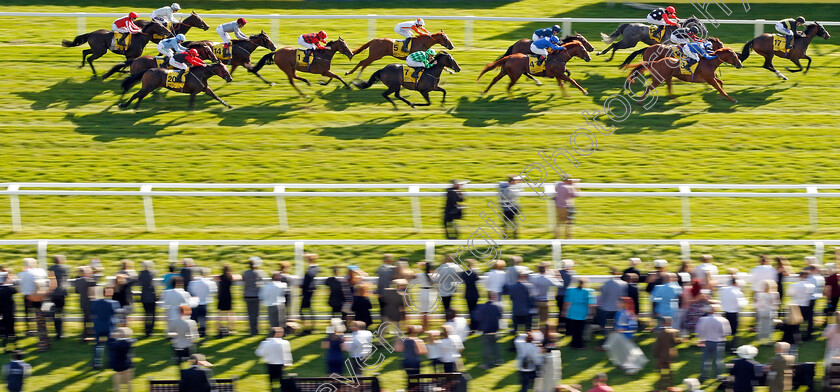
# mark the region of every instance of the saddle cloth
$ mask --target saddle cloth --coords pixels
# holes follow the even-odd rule
[[[421,70],[416,79],[412,76],[415,70],[415,68],[408,66],[403,66],[403,83],[416,84],[418,80],[425,72],[425,70]]]
[[[173,90],[182,91],[184,87],[185,82],[175,82],[179,71],[177,70],[167,70],[166,79],[166,88],[173,89]],[[189,71],[184,73],[183,79],[185,80],[187,75]]]
[[[544,60],[542,64],[536,65],[539,60],[539,55],[529,55],[528,61],[529,69],[529,74],[537,74],[541,73],[545,71],[545,66],[546,62]]]
[[[114,33],[111,44],[111,50],[117,52],[125,52],[129,46],[130,47],[133,34]],[[127,35],[125,39],[125,45],[117,45],[121,35]]]
[[[406,51],[402,51],[404,41],[409,41],[406,45],[410,51],[411,43],[411,38],[407,38],[406,40],[395,40],[393,47],[393,53],[394,57],[401,59],[405,59],[410,53]]]
[[[656,30],[659,26],[654,25],[650,25],[649,28],[649,38],[658,43],[661,43],[662,39],[663,34],[664,35],[666,28],[663,27],[661,31],[658,36],[654,34]]]
[[[299,67],[308,67],[314,57],[314,53],[310,55],[309,63],[305,61],[305,50],[301,49],[297,49],[296,52],[296,66]]]
[[[224,43],[215,43],[214,41],[212,48],[214,55],[220,60],[230,60],[231,56],[232,55],[226,55],[224,52]],[[231,43],[230,51],[232,54],[233,47],[233,43]]]
[[[783,53],[787,53],[788,49],[786,47],[786,39],[784,36],[778,35],[774,35],[773,38],[773,49],[774,51],[778,51]]]
[[[682,74],[685,75],[689,75],[694,74],[698,65],[699,65],[699,62],[693,64],[690,68],[690,70],[688,70],[684,68],[687,63],[687,59],[682,59],[680,65],[680,69]]]

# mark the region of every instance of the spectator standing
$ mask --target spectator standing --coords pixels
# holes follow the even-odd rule
[[[18,292],[14,285],[13,279],[9,272],[5,271],[0,272],[0,333],[3,339],[3,351],[7,353],[7,347],[11,342],[13,349],[17,349],[16,341],[15,318],[15,307],[16,309],[14,295]]]
[[[523,271],[528,271],[527,267],[523,266],[523,257],[514,255],[509,257],[507,263],[507,267],[505,271],[507,279],[506,282],[507,285],[512,285],[518,282],[520,276]]]
[[[522,180],[521,176],[509,176],[508,181],[500,184],[499,187],[498,197],[504,217],[505,225],[505,234],[503,238],[507,238],[507,232],[510,231],[514,239],[518,238],[517,224],[516,219],[517,215],[522,215],[519,203],[518,202],[520,190],[520,184]]]
[[[41,319],[43,315],[41,311],[42,305],[47,284],[47,274],[45,270],[37,266],[37,261],[33,258],[23,258],[22,270],[18,275],[21,293],[24,297],[24,310],[27,334],[31,330],[29,314],[31,310],[35,315],[37,325],[39,330],[38,335],[42,334],[46,335],[46,321]],[[44,324],[44,331],[40,330],[40,324]]]
[[[465,342],[468,337],[470,332],[469,327],[465,318],[458,315],[456,310],[451,308],[445,312],[445,321],[444,325],[447,325],[452,327],[454,333],[460,338],[462,343]]]
[[[552,287],[560,287],[564,284],[555,278],[556,274],[554,271],[549,271],[546,263],[541,263],[538,267],[538,273],[530,276],[529,279],[534,288],[534,303],[539,322],[539,329],[547,325],[549,310],[549,305],[550,291]]]
[[[83,319],[82,342],[87,341],[93,333],[91,325],[92,321],[91,306],[92,291],[96,285],[96,281],[91,267],[87,266],[81,266],[77,268],[78,275],[73,282],[76,294],[79,294],[79,304]]]
[[[443,221],[445,233],[447,239],[458,239],[458,228],[455,221],[462,219],[462,213],[464,197],[460,187],[470,182],[468,181],[451,180],[452,186],[447,189]]]
[[[451,309],[451,299],[461,282],[459,276],[463,271],[461,267],[454,262],[454,258],[449,254],[447,254],[444,259],[444,263],[436,270],[437,275],[438,295],[440,296],[445,312]]]
[[[8,364],[4,365],[2,370],[3,376],[7,383],[8,392],[21,392],[23,389],[24,379],[31,375],[31,366],[23,360],[23,353],[18,350],[14,350],[11,354],[11,360]]]
[[[465,349],[461,338],[456,334],[452,325],[444,325],[442,329],[442,338],[437,342],[437,346],[439,354],[439,360],[443,367],[443,373],[454,373],[458,372],[458,368],[457,363],[461,356],[461,352]]]
[[[763,366],[754,360],[755,356],[759,353],[756,347],[748,345],[739,346],[735,353],[740,357],[734,361],[731,373],[734,377],[734,392],[753,392],[759,378],[763,377]]]
[[[268,338],[261,342],[255,352],[267,365],[267,369],[269,378],[269,387],[271,391],[275,391],[275,382],[278,386],[278,390],[282,390],[282,384],[284,367],[293,366],[292,350],[289,342],[283,339],[284,333],[284,329],[279,327],[272,327]]]
[[[400,326],[405,319],[405,300],[404,296],[408,283],[405,279],[393,279],[391,286],[393,287],[386,288],[382,297],[383,305],[382,314],[383,312],[383,323],[385,321],[394,323]]]
[[[776,259],[776,268],[778,273],[777,278],[777,287],[779,291],[780,297],[783,301],[785,297],[784,292],[784,278],[790,276],[794,275],[794,271],[791,266],[789,262],[786,258],[782,256],[778,256]]]
[[[288,273],[288,271],[291,271],[291,262],[285,261],[280,263],[281,282],[286,283],[287,287],[284,292],[285,302],[284,306],[285,306],[286,313],[290,312],[293,308],[293,289],[296,283],[300,281],[300,277]],[[287,327],[285,332],[291,332]]]
[[[626,281],[621,280],[616,268],[612,266],[611,271],[612,277],[603,284],[600,288],[600,293],[597,304],[597,321],[600,326],[603,337],[605,343],[608,334],[607,327],[612,325],[615,320],[615,315],[619,309],[618,305],[620,298],[628,296],[628,285]]]
[[[824,326],[828,324],[828,320],[833,313],[837,310],[838,300],[840,300],[840,280],[838,280],[838,272],[835,263],[830,263],[825,265],[827,274],[825,278],[825,288],[826,306],[824,310],[826,317],[824,324]],[[840,247],[836,251],[836,257],[838,252],[840,252]]]
[[[422,327],[415,325],[408,326],[409,336],[405,339],[397,339],[395,346],[395,351],[403,353],[403,367],[408,376],[413,375],[420,374],[421,364],[421,356],[427,354],[427,350],[425,344],[419,337],[419,335],[422,331]]]
[[[215,281],[209,277],[209,268],[197,268],[195,272],[197,276],[189,283],[188,290],[191,296],[197,298],[197,305],[193,310],[191,317],[197,323],[199,334],[202,338],[206,336],[207,324],[208,306],[214,302],[213,298],[217,291],[217,285]]]
[[[825,370],[827,374],[832,362],[836,362],[835,358],[840,356],[840,312],[836,312],[832,315],[835,322],[827,326],[823,332],[822,336],[826,338],[826,343],[824,361]]]
[[[205,355],[199,354],[194,354],[189,357],[190,367],[180,370],[181,377],[179,383],[179,392],[211,392],[213,389],[211,382],[212,376],[212,371],[207,368],[213,365],[206,360]]]
[[[285,293],[287,289],[287,284],[281,281],[282,277],[279,272],[275,272],[272,277],[272,281],[261,288],[259,292],[259,298],[262,303],[267,309],[269,324],[271,328],[278,327],[286,328]]]
[[[632,257],[628,259],[629,267],[622,271],[622,280],[623,280],[629,283],[629,279],[628,278],[630,274],[636,274],[638,278],[638,276],[642,276],[642,274],[638,267],[641,263],[641,259],[637,257]]]
[[[344,305],[348,300],[345,296],[344,286],[347,285],[346,278],[340,274],[340,267],[336,266],[332,266],[333,276],[326,279],[325,284],[329,289],[328,306],[330,306],[332,315],[338,314],[341,315],[342,319],[346,320],[346,315]]]
[[[345,346],[349,354],[351,366],[353,371],[353,375],[362,375],[362,364],[372,352],[373,334],[367,330],[364,322],[356,320],[351,323],[351,334],[345,342]]]
[[[656,385],[656,391],[662,391],[673,383],[671,364],[678,356],[677,347],[679,336],[679,330],[672,327],[672,318],[668,316],[661,316],[661,327],[655,329],[654,334],[655,340],[652,349],[652,354],[660,377]]]
[[[763,284],[757,285],[763,289],[763,291],[756,293],[756,300],[755,304],[756,314],[757,339],[760,344],[768,343],[773,331],[773,320],[778,311],[780,304],[780,300],[775,280],[766,280]]]
[[[52,314],[56,335],[56,340],[61,340],[63,333],[63,324],[64,310],[66,303],[66,298],[68,294],[67,289],[69,286],[70,267],[66,265],[66,257],[63,255],[53,255],[54,264],[48,268],[48,273],[49,277],[54,280],[53,288],[50,293],[49,298],[53,304]]]
[[[565,331],[564,303],[566,299],[564,299],[567,288],[569,288],[575,275],[574,270],[574,261],[570,259],[561,260],[561,268],[556,277],[561,281],[562,286],[558,286],[557,290],[556,301],[558,309],[558,322],[557,331]]]
[[[168,269],[168,273],[164,274],[162,278],[162,282],[164,286],[164,290],[169,290],[174,288],[172,278],[176,276],[181,276],[180,273],[176,272],[177,269],[175,263],[170,263]]]
[[[648,360],[644,355],[640,348],[633,342],[634,335],[638,328],[638,317],[634,312],[632,299],[628,297],[622,297],[619,302],[619,310],[616,315],[614,332],[610,334],[603,347],[607,352],[609,360],[628,374],[635,374],[644,367]]]
[[[372,305],[369,296],[369,285],[366,283],[356,285],[351,309],[354,314],[354,320],[356,320],[364,322],[365,326],[369,326],[373,324],[373,321],[371,313]]]
[[[744,284],[738,279],[732,278],[729,285],[720,289],[720,300],[724,313],[725,317],[729,322],[731,329],[731,339],[728,346],[730,350],[734,351],[738,344],[739,313],[748,305],[748,301],[741,288]]]
[[[534,311],[534,297],[535,289],[534,285],[528,282],[528,272],[522,271],[517,282],[509,286],[508,290],[512,304],[512,321],[513,327],[512,334],[516,335],[519,325],[525,326],[525,332],[531,331],[532,327],[532,315]]]
[[[130,328],[124,327],[116,329],[112,334],[108,342],[108,347],[110,368],[114,371],[112,378],[113,386],[113,390],[117,392],[123,391],[123,385],[127,391],[131,392],[132,388],[131,384],[134,376],[133,361],[133,350],[132,346],[135,340],[131,338],[133,333]]]
[[[798,281],[790,285],[789,290],[790,298],[790,303],[799,307],[799,312],[802,316],[803,322],[808,323],[810,319],[812,324],[813,316],[811,309],[812,299],[813,299],[816,288],[814,283],[810,280],[810,274],[808,270],[804,270],[800,272]],[[803,340],[807,340],[808,336],[806,332],[803,337]]]
[[[332,374],[343,375],[345,359],[343,351],[345,351],[344,344],[344,335],[345,329],[343,321],[339,318],[332,318],[330,321],[330,326],[326,328],[327,338],[322,343],[322,348],[327,349],[326,357],[327,373]],[[400,340],[396,342],[399,344]]]
[[[430,373],[435,373],[439,372],[440,358],[440,348],[438,344],[439,341],[440,331],[436,330],[427,331],[427,336],[425,342],[427,349],[427,357],[429,361],[432,368],[432,372]]]
[[[607,375],[604,373],[598,373],[593,380],[593,388],[592,388],[586,392],[613,392],[613,388],[607,385]]]
[[[219,317],[218,336],[221,337],[230,335],[235,333],[233,320],[234,316],[232,310],[232,294],[231,289],[234,282],[242,280],[242,276],[237,274],[233,274],[229,265],[224,264],[222,274],[217,277],[218,283],[218,297],[217,308],[219,312]]]
[[[572,227],[575,211],[574,198],[578,197],[579,187],[575,184],[577,180],[566,177],[562,182],[558,182],[555,186],[555,197],[556,219],[555,238],[561,238],[561,228],[565,230],[565,239],[572,239]]]
[[[758,294],[765,291],[764,286],[767,280],[777,281],[779,273],[776,268],[770,265],[770,259],[765,255],[760,255],[758,265],[749,271],[750,281],[754,295],[753,297],[757,300]]]
[[[119,326],[126,326],[126,316],[132,312],[133,293],[132,295],[131,288],[132,282],[128,275],[121,273],[117,273],[114,278],[114,291],[111,298],[119,303],[120,307],[122,310],[119,315]]]
[[[664,284],[664,277],[667,273],[667,268],[668,262],[663,259],[653,259],[654,270],[649,272],[645,278],[646,285],[645,290],[648,294],[655,313],[656,305],[653,300],[653,290],[659,285]],[[679,278],[670,280],[679,286]],[[675,325],[679,324],[675,321]]]
[[[496,260],[491,271],[487,271],[484,285],[488,292],[494,295],[500,302],[501,296],[507,283],[507,275],[504,270],[506,263],[502,260]]]
[[[167,328],[171,330],[171,325],[172,321],[180,319],[182,315],[180,307],[185,305],[191,308],[197,306],[197,298],[194,298],[186,291],[182,287],[183,282],[180,276],[177,276],[172,278],[173,289],[165,290],[162,294],[162,300],[161,305],[165,310],[168,324]]]
[[[650,294],[651,300],[653,304],[653,312],[655,316],[659,321],[659,325],[662,325],[662,321],[666,316],[672,320],[678,319],[679,313],[679,300],[683,290],[675,281],[677,278],[676,274],[664,272],[659,274],[663,282],[654,287]],[[677,321],[672,324],[678,324]]]
[[[316,284],[315,280],[320,272],[320,268],[317,263],[318,255],[313,253],[304,254],[304,257],[308,263],[308,268],[304,275],[301,286],[301,290],[302,298],[299,312],[301,316],[301,320],[304,326],[304,330],[302,331],[302,335],[306,335],[310,334],[313,328],[314,316],[312,312],[311,301],[316,289]]]
[[[711,286],[711,282],[708,280],[709,276],[713,277],[719,274],[719,271],[717,266],[713,264],[713,256],[707,254],[701,256],[701,264],[696,267],[694,274],[694,279],[699,279],[701,283],[708,284]]]
[[[260,301],[259,296],[260,292],[260,288],[263,284],[263,280],[266,278],[266,274],[260,268],[262,264],[262,258],[253,255],[249,260],[249,269],[242,274],[242,279],[244,287],[244,299],[247,308],[249,323],[249,331],[251,336],[256,336],[258,333],[258,325]]]
[[[477,283],[481,274],[480,270],[474,268],[475,260],[473,259],[467,259],[466,262],[469,270],[459,272],[459,276],[464,285],[465,298],[470,316],[470,329],[474,331],[478,329],[478,325],[476,311],[480,297],[479,292],[477,287]]]
[[[147,260],[142,262],[144,269],[139,273],[138,280],[141,287],[141,294],[140,298],[144,309],[144,327],[145,337],[150,337],[154,330],[156,314],[156,308],[157,296],[154,283],[156,273],[154,269],[154,262]]]
[[[783,324],[782,327],[783,336],[781,341],[790,344],[790,349],[789,354],[796,356],[798,352],[798,347],[802,344],[801,333],[801,325],[803,321],[803,318],[801,314],[800,307],[795,305],[790,305]]]
[[[805,258],[807,265],[806,269],[809,275],[806,281],[814,285],[814,290],[811,296],[808,307],[808,312],[805,320],[807,323],[807,329],[803,339],[805,341],[811,341],[814,330],[814,320],[816,305],[817,301],[823,298],[823,294],[825,290],[825,279],[821,274],[819,266],[815,257],[811,256]]]
[[[105,287],[103,296],[99,288],[95,289],[97,293],[96,300],[91,302],[91,310],[93,318],[94,331],[95,335],[95,344],[93,354],[93,360],[92,364],[95,369],[102,369],[102,358],[104,350],[104,342],[100,339],[108,340],[119,322],[117,317],[121,309],[118,302],[111,299],[106,299],[113,295],[113,287]]]
[[[701,388],[701,384],[699,380],[694,378],[687,378],[683,380],[683,382],[686,386],[685,391],[688,392],[704,392]]]
[[[184,283],[184,287],[189,287],[189,285],[195,277],[199,274],[199,270],[192,258],[185,258],[181,261],[183,262],[183,266],[180,272],[182,278]]]
[[[720,306],[716,304],[711,306],[710,312],[699,320],[696,327],[696,332],[700,341],[704,343],[701,365],[701,374],[700,379],[701,383],[706,379],[706,375],[710,366],[711,368],[711,379],[717,378],[718,371],[724,369],[723,361],[724,359],[724,346],[727,338],[732,332],[729,321],[720,315]]]
[[[528,333],[521,334],[513,341],[516,349],[516,364],[520,374],[521,385],[520,392],[526,392],[530,390],[536,377],[538,366],[542,364],[543,358],[541,350],[534,338],[534,334],[528,330]]]
[[[639,275],[632,273],[628,273],[623,276],[623,280],[627,281],[628,287],[628,292],[627,296],[631,299],[633,307],[633,311],[638,315],[640,311],[639,293],[638,284],[639,279]],[[643,328],[643,323],[640,322],[639,324],[640,332]]]
[[[171,339],[175,360],[178,365],[187,359],[194,350],[193,347],[199,336],[196,322],[190,318],[192,312],[192,308],[186,305],[181,305],[179,308],[181,315],[178,319],[170,321],[168,336]]]
[[[796,359],[791,355],[786,354],[790,351],[790,345],[785,342],[776,342],[774,346],[775,355],[768,361],[770,375],[768,378],[769,392],[785,392],[793,390],[792,380],[793,378],[793,367]]]
[[[483,369],[489,369],[502,363],[498,347],[497,336],[499,329],[499,322],[502,317],[502,311],[501,307],[496,300],[496,294],[490,293],[487,302],[479,306],[476,310],[476,319],[479,331],[482,331],[482,338],[483,355],[485,362],[482,366]]]
[[[587,279],[583,277],[578,277],[576,287],[568,288],[564,299],[564,312],[567,324],[567,333],[572,336],[570,346],[575,349],[584,349],[583,333],[587,321],[591,316],[596,304],[596,298],[593,290],[587,287]]]

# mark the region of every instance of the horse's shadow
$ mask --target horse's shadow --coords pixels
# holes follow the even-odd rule
[[[703,94],[703,100],[710,105],[709,111],[716,112],[730,112],[735,111],[737,107],[746,107],[753,108],[770,104],[777,101],[782,100],[782,96],[776,95],[776,93],[784,91],[794,86],[793,85],[783,88],[755,87],[751,87],[735,91],[726,91],[729,95],[738,100],[738,103],[733,103],[718,94],[717,90],[710,90]]]
[[[336,111],[342,111],[348,109],[351,104],[366,103],[372,104],[387,103],[381,96],[381,91],[374,95],[365,91],[352,90],[345,88],[338,80],[331,83],[338,83],[336,87],[330,91],[325,92],[320,90],[315,93],[318,97],[326,101],[324,107],[329,110]]]
[[[103,84],[101,80],[95,79],[88,79],[81,82],[69,78],[52,85],[45,89],[40,91],[24,91],[14,93],[21,98],[32,102],[30,108],[34,110],[45,110],[51,108],[73,109],[83,106],[92,102],[94,98],[103,93]]]
[[[76,125],[75,131],[80,134],[93,135],[93,140],[103,142],[110,142],[125,139],[147,139],[167,137],[182,134],[182,130],[163,132],[168,129],[175,129],[190,122],[189,118],[185,117],[164,121],[153,118],[157,113],[169,113],[171,110],[158,110],[128,111],[110,110],[113,106],[97,113],[88,114],[66,113],[64,119]]]
[[[411,121],[409,114],[401,114],[385,118],[380,118],[368,120],[360,124],[338,127],[324,127],[313,129],[310,133],[320,136],[332,137],[336,139],[344,140],[377,139],[398,135],[390,133],[395,129]]]
[[[544,102],[532,102],[530,98],[534,96],[544,96],[544,92],[529,92],[512,96],[508,96],[503,93],[496,96],[490,95],[485,95],[473,100],[465,96],[461,96],[454,107],[446,111],[454,117],[464,119],[463,126],[474,127],[485,127],[491,125],[510,125],[540,115],[540,110],[535,110],[535,106],[542,104]]]
[[[296,111],[303,108],[304,105],[297,103],[288,103],[280,105],[272,105],[282,101],[289,101],[286,99],[275,99],[277,100],[263,101],[253,105],[245,106],[234,106],[234,109],[227,109],[219,107],[209,111],[221,117],[218,126],[229,126],[238,127],[255,124],[258,125],[265,125],[277,121],[286,119],[294,116]]]

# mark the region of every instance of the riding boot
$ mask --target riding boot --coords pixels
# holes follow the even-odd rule
[[[125,40],[128,34],[126,33],[121,33],[121,37],[119,39],[117,43],[118,45],[123,46],[125,45]]]
[[[182,69],[180,70],[179,70],[178,74],[176,77],[175,82],[178,83],[183,83],[183,76],[186,71]]]
[[[231,44],[229,43],[225,43],[223,49],[223,56],[227,58],[227,57],[231,57],[230,48]]]
[[[657,25],[657,27],[655,31],[654,32],[654,37],[659,37],[661,32],[664,27],[663,25]]]
[[[403,42],[402,50],[403,52],[407,52],[409,48],[408,47],[410,43],[410,38],[406,38]]]
[[[538,66],[541,66],[546,59],[546,57],[544,56],[539,56],[539,60],[538,58],[536,65]]]
[[[691,58],[690,58],[686,60],[686,63],[684,67],[688,72],[691,72],[691,68],[697,61]]]
[[[787,35],[785,36],[786,40],[786,49],[790,49],[793,47],[792,42],[793,44],[794,36],[792,35]]]
[[[305,52],[304,61],[304,63],[309,63],[309,59],[312,52],[313,54],[313,49],[307,49],[303,52]]]
[[[413,78],[417,79],[419,76],[422,70],[424,70],[424,68],[422,67],[414,67],[415,70],[413,74],[412,75]]]

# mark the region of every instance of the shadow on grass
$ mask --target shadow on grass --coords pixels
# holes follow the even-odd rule
[[[513,124],[539,115],[539,111],[533,109],[538,105],[544,103],[548,98],[539,92],[527,92],[527,93],[508,96],[503,93],[499,96],[487,95],[474,99],[464,96],[459,97],[455,107],[448,111],[453,117],[464,119],[463,126],[474,127],[484,127],[492,125],[504,126]]]
[[[105,87],[101,80],[95,79],[91,79],[81,82],[72,80],[68,78],[53,85],[43,90],[35,92],[30,91],[16,92],[19,97],[32,103],[30,107],[34,110],[44,110],[53,107],[58,107],[66,109],[71,109],[83,106],[91,102],[94,98],[102,93]]]
[[[182,134],[181,130],[160,133],[168,128],[190,123],[187,117],[165,121],[157,120],[153,118],[156,113],[169,113],[171,110],[133,110],[117,111],[108,107],[103,112],[84,115],[73,113],[67,113],[64,118],[76,125],[75,131],[80,134],[93,135],[93,140],[103,142],[109,142],[124,139],[147,139],[167,137]]]
[[[390,134],[391,131],[411,121],[406,115],[402,115],[395,119],[394,117],[368,120],[360,124],[335,127],[323,127],[312,130],[310,133],[320,136],[325,136],[343,140],[378,139],[391,136],[397,136],[394,134]]]
[[[243,106],[235,106],[230,110],[222,108],[216,108],[210,111],[219,116],[221,119],[218,125],[223,126],[227,126],[238,127],[250,125],[265,125],[275,121],[286,119],[294,116],[296,111],[303,108],[302,104],[294,103],[287,103],[280,105],[273,105],[287,99],[279,100],[263,101],[253,105]]]

